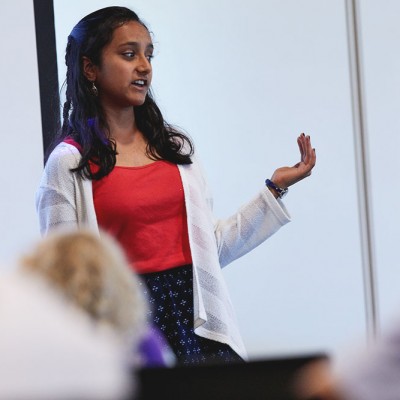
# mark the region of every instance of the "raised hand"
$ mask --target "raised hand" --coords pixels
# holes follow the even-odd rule
[[[291,167],[283,167],[276,169],[271,178],[271,179],[278,187],[282,188],[286,188],[311,175],[312,170],[315,165],[316,161],[316,153],[314,148],[312,148],[310,137],[302,133],[297,139],[298,146],[300,151],[300,162]]]

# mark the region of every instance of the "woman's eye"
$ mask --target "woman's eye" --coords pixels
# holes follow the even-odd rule
[[[123,52],[122,55],[127,58],[134,58],[136,55],[136,53],[132,51],[125,51],[127,52]],[[149,63],[150,63],[154,56],[151,54],[145,56]]]

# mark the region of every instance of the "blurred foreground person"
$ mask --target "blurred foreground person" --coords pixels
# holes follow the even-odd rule
[[[341,400],[400,400],[400,319],[398,319],[391,328],[366,349],[355,352],[349,352],[344,356],[332,363],[324,362],[314,363],[305,368],[298,381],[298,393],[300,399]]]
[[[23,270],[42,276],[69,301],[87,313],[96,324],[105,325],[112,328],[118,335],[126,347],[127,363],[132,366],[164,366],[168,364],[168,348],[164,349],[158,339],[148,327],[146,321],[148,307],[139,284],[139,278],[130,270],[124,254],[118,243],[103,231],[101,236],[84,230],[54,232],[41,241],[32,252],[21,260]]]
[[[128,394],[133,393],[132,378],[124,363],[123,349],[114,332],[104,327],[96,327],[84,313],[64,301],[41,280],[19,272],[0,274],[0,400],[107,400],[126,399]]]

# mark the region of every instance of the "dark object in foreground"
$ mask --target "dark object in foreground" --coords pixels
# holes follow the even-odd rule
[[[138,372],[139,392],[138,400],[144,400],[155,399],[161,396],[166,399],[183,400],[218,400],[250,400],[254,399],[277,400],[295,400],[292,390],[292,385],[297,373],[306,363],[320,359],[325,359],[327,355],[319,354],[278,358],[234,364],[217,364],[205,366],[192,366],[186,367],[180,366],[166,369],[162,368],[144,369]]]

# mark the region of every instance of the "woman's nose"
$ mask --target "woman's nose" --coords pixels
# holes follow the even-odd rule
[[[145,73],[146,72],[150,72],[152,68],[150,62],[146,56],[142,56],[138,65],[137,64],[137,69],[141,72]]]

